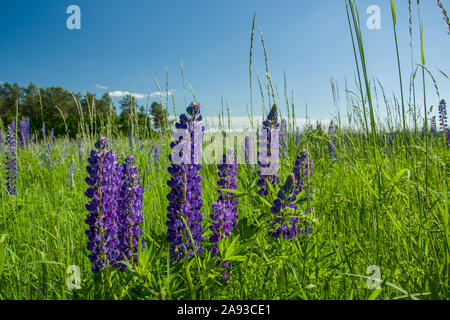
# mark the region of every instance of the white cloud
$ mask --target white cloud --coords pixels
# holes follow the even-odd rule
[[[121,97],[125,96],[130,95],[136,98],[136,99],[140,99],[145,98],[145,94],[133,93],[127,91],[123,91],[117,90],[115,91],[108,92],[108,94],[112,97]]]
[[[98,84],[96,84],[96,87],[100,89],[107,90],[108,88],[108,87]]]
[[[161,92],[157,91],[159,92],[154,92],[150,94],[150,97],[153,98],[157,96],[164,97],[166,96],[166,92]],[[168,97],[169,96],[174,95],[175,89],[172,89],[167,92]]]

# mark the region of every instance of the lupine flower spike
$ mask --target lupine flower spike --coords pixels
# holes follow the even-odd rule
[[[302,205],[306,202],[313,200],[311,194],[313,190],[312,188],[313,162],[309,153],[306,149],[302,149],[297,157],[295,162],[293,171],[295,178],[295,192],[298,197],[297,201],[299,201],[298,204]],[[298,222],[297,231],[305,236],[311,231],[311,226],[304,220],[299,220]],[[304,216],[308,216],[311,212],[311,208],[308,208],[303,211]],[[304,192],[304,195],[300,195]]]
[[[258,152],[258,163],[260,168],[257,172],[260,178],[257,182],[258,187],[260,187],[259,194],[266,196],[269,194],[268,183],[275,185],[280,181],[277,175],[280,164],[279,161],[279,125],[277,112],[277,106],[275,103],[265,121],[264,120],[261,134],[266,138],[266,143],[262,142]],[[265,159],[261,159],[261,150],[265,155]]]
[[[214,222],[210,227],[211,231],[213,232],[209,239],[210,242],[214,244],[211,248],[212,255],[215,255],[219,253],[219,249],[217,245],[218,242],[229,237],[233,229],[237,228],[238,210],[236,206],[240,202],[236,199],[229,199],[237,194],[224,192],[219,190],[219,196],[217,201],[212,206],[213,212],[210,216]],[[219,179],[217,184],[220,189],[227,189],[232,190],[237,189],[236,179],[237,181],[237,160],[233,151],[230,150],[228,154],[229,155],[228,159],[235,159],[228,165],[226,155],[223,155],[223,162],[218,165],[218,173]]]
[[[213,222],[209,229],[213,232],[209,240],[213,245],[210,249],[213,256],[217,256],[219,257],[216,264],[222,275],[218,280],[224,284],[228,284],[231,273],[229,261],[222,259],[218,244],[221,241],[229,237],[232,231],[237,228],[238,210],[236,206],[239,202],[237,199],[232,197],[236,195],[235,193],[230,193],[219,190],[219,196],[217,201],[212,206],[213,212],[210,216]],[[219,179],[217,184],[220,189],[227,189],[232,190],[237,189],[237,159],[233,150],[228,150],[228,162],[226,155],[223,155],[223,162],[218,165],[218,173]]]
[[[330,136],[330,141],[328,146],[329,150],[330,159],[333,160],[335,159],[335,143],[336,143],[334,135],[335,133],[335,127],[333,121],[331,121],[328,131],[328,133]]]
[[[201,123],[202,117],[200,113],[200,104],[196,103],[191,103],[187,109],[187,114],[180,114],[179,120],[176,124],[176,131],[174,134],[175,141],[171,143],[172,152],[169,156],[172,165],[168,170],[172,177],[167,183],[171,190],[167,197],[169,202],[167,218],[168,233],[167,240],[170,244],[171,261],[175,262],[186,257],[192,257],[194,253],[199,254],[203,251],[203,247],[199,244],[205,239],[202,235],[203,229],[201,225],[203,217],[200,211],[203,203],[201,197],[202,192],[201,183],[201,177],[198,173],[201,167],[201,156],[202,148],[201,146],[204,128]]]
[[[439,107],[439,120],[441,129],[443,130],[446,138],[447,144],[448,145],[450,146],[450,129],[448,128],[447,121],[447,115],[446,104],[445,100],[441,100]]]
[[[17,175],[16,144],[15,125],[15,121],[13,120],[7,129],[6,146],[7,144],[6,157],[6,184],[7,190],[10,195],[16,195],[17,193],[16,184],[17,186]]]
[[[439,122],[441,130],[446,131],[448,127],[447,126],[447,115],[446,104],[445,100],[441,100],[439,106],[438,110],[439,116]]]
[[[276,215],[269,233],[272,237],[293,238],[299,235],[306,236],[310,233],[311,227],[305,217],[310,213],[308,208],[302,212],[296,204],[303,205],[305,201],[312,200],[310,195],[312,191],[311,185],[312,169],[312,161],[307,151],[303,149],[295,160],[293,173],[289,174],[284,184],[280,189],[271,209],[272,213]]]
[[[120,256],[118,234],[117,217],[119,208],[118,203],[120,196],[122,171],[120,166],[117,161],[118,157],[109,148],[109,144],[106,137],[100,137],[94,146],[98,149],[92,150],[88,160],[89,164],[86,168],[89,175],[86,179],[86,182],[89,186],[85,194],[90,200],[86,206],[89,213],[85,221],[89,226],[89,230],[85,231],[89,239],[87,247],[90,252],[89,258],[93,264],[92,271],[95,273],[99,272],[110,266],[116,266],[117,260]]]
[[[142,210],[143,208],[143,203],[144,189],[142,186],[142,181],[136,165],[135,157],[132,155],[126,158],[122,168],[122,186],[120,192],[118,224],[119,226],[118,235],[120,243],[120,249],[121,255],[120,260],[128,260],[132,265],[137,266],[138,256],[139,240],[144,247],[145,243],[140,239],[143,233],[140,226],[144,221]],[[122,265],[122,270],[126,269],[126,265]]]
[[[19,137],[20,141],[20,145],[22,148],[26,148],[28,146],[29,142],[29,118],[22,118],[23,119],[20,122],[19,130],[20,129]]]
[[[297,222],[298,220],[295,216],[295,211],[299,208],[294,203],[296,199],[295,188],[295,178],[293,173],[290,173],[287,178],[284,184],[280,189],[277,195],[277,199],[275,200],[271,209],[272,213],[276,215],[269,233],[272,237],[293,238],[297,235]]]

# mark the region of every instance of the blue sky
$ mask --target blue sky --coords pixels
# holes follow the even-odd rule
[[[309,117],[316,119],[327,119],[335,112],[330,83],[330,75],[337,81],[341,90],[341,112],[345,114],[344,80],[352,89],[355,69],[344,0],[313,1],[295,0],[244,0],[212,1],[208,0],[172,1],[143,0],[127,1],[79,0],[19,1],[2,1],[0,13],[0,29],[2,33],[0,44],[0,81],[16,82],[25,86],[31,81],[39,86],[60,86],[76,92],[94,92],[99,96],[106,92],[125,91],[147,94],[158,91],[150,73],[154,73],[165,91],[165,66],[169,71],[169,89],[174,93],[178,113],[185,109],[180,60],[184,65],[186,82],[193,87],[206,115],[215,116],[220,107],[221,96],[229,105],[233,116],[246,116],[245,105],[249,103],[249,53],[252,16],[256,12],[256,25],[253,66],[262,78],[265,76],[264,57],[258,30],[263,31],[268,51],[270,74],[281,98],[279,104],[283,101],[283,69],[286,73],[289,93],[293,89],[297,117],[304,117],[307,102]],[[368,16],[366,8],[374,4],[381,7],[381,30],[363,30],[369,74],[381,81],[387,93],[400,96],[389,0],[359,0],[358,4],[363,27]],[[426,62],[438,82],[442,98],[450,99],[450,81],[442,76],[436,67],[450,75],[450,42],[440,11],[434,1],[422,1],[421,8],[424,32]],[[397,1],[398,36],[406,91],[411,67],[409,41],[407,0]],[[74,4],[81,8],[81,30],[66,29],[67,7]],[[417,45],[419,40],[417,10],[414,5],[415,58],[418,63],[420,49]],[[255,114],[261,114],[260,94],[255,76],[253,96]],[[438,103],[431,81],[427,80],[428,102],[434,105]],[[193,99],[189,90],[185,94],[188,103]],[[443,0],[444,5],[450,10],[450,1]]]

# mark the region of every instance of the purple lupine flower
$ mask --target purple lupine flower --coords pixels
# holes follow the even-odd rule
[[[231,271],[229,262],[225,260],[225,261],[220,260],[218,263],[219,266],[223,266],[222,277],[219,279],[218,280],[224,285],[228,285],[230,281]]]
[[[7,147],[6,156],[6,184],[7,190],[10,195],[16,195],[17,193],[16,185],[17,185],[17,171],[16,148],[15,122],[15,121],[13,120],[7,129],[6,143]]]
[[[335,158],[335,135],[334,137],[335,131],[335,127],[333,121],[331,121],[331,122],[328,129],[328,133],[330,136],[330,141],[328,146],[330,158],[332,160],[336,159]]]
[[[89,175],[85,181],[89,186],[85,194],[90,200],[85,206],[89,213],[85,221],[89,226],[89,230],[85,231],[89,240],[86,248],[91,252],[89,258],[93,264],[92,271],[96,273],[101,271],[108,266],[117,266],[117,260],[120,256],[119,245],[117,219],[119,209],[118,202],[120,198],[120,191],[122,184],[121,180],[122,176],[121,166],[117,161],[118,158],[109,147],[108,141],[106,137],[100,137],[95,144],[97,150],[92,150],[88,159],[90,165],[85,168]]]
[[[19,139],[21,148],[25,148],[27,145],[27,141],[26,143],[27,137],[27,122],[26,118],[22,118],[19,124]]]
[[[143,205],[143,199],[144,189],[142,186],[142,181],[136,165],[135,156],[131,155],[126,158],[124,163],[122,166],[122,186],[120,192],[118,224],[118,236],[120,243],[121,260],[125,259],[135,266],[137,266],[138,256],[139,240],[143,233],[140,227],[144,220],[142,211]],[[126,269],[126,265],[122,265],[122,270]],[[146,244],[141,240],[142,247]]]
[[[271,209],[272,213],[276,215],[273,221],[269,235],[276,238],[281,237],[291,239],[298,235],[296,214],[295,212],[299,207],[294,203],[296,199],[295,188],[295,177],[293,173],[290,173],[287,178],[284,184],[279,191]]]
[[[44,121],[42,125],[42,140],[45,141],[46,130],[46,126]]]
[[[311,185],[312,181],[313,169],[313,163],[311,157],[309,153],[306,149],[302,149],[296,159],[294,163],[294,167],[293,171],[296,183],[295,184],[295,194],[298,195],[307,188],[309,188],[304,196],[303,196],[305,201],[309,195],[312,191]]]
[[[26,120],[27,120],[26,127],[27,131],[26,132],[27,141],[26,142],[27,147],[31,145],[31,140],[30,136],[31,130],[30,118],[27,117]]]
[[[439,122],[441,130],[442,130],[445,132],[447,129],[447,115],[446,104],[445,100],[441,100],[439,106],[438,110],[439,116]]]
[[[219,249],[217,244],[220,240],[228,238],[231,233],[237,226],[238,213],[237,205],[239,202],[236,198],[229,199],[237,194],[225,192],[220,190],[218,190],[219,196],[217,201],[212,206],[213,212],[210,216],[214,221],[209,229],[213,232],[209,239],[210,242],[214,244],[210,249],[213,255],[219,254]],[[223,162],[218,165],[218,173],[219,179],[217,184],[220,189],[228,189],[232,190],[237,189],[236,179],[237,181],[237,160],[234,151],[230,150],[228,154],[230,158],[234,159],[232,163],[228,164],[226,155],[223,155]]]
[[[278,171],[280,165],[279,160],[279,125],[277,111],[277,105],[274,104],[267,118],[263,123],[262,132],[266,139],[267,144],[260,146],[258,153],[258,163],[260,168],[257,172],[260,178],[257,182],[258,187],[260,187],[259,194],[266,196],[269,194],[268,183],[274,185],[279,182],[279,178],[277,177]],[[260,153],[262,152],[266,154],[264,164],[261,160]]]
[[[313,163],[311,157],[309,153],[306,149],[302,149],[296,159],[294,165],[293,171],[295,179],[295,188],[294,190],[296,195],[301,197],[296,201],[302,206],[305,202],[313,200],[311,194],[313,190],[312,189]],[[300,219],[297,224],[297,231],[305,236],[311,231],[311,226],[308,226],[305,220]],[[310,207],[303,211],[306,216],[310,213]],[[300,195],[304,191],[304,195]]]
[[[200,104],[196,103],[191,103],[187,109],[187,114],[180,114],[179,121],[175,124],[178,133],[184,133],[179,136],[174,132],[174,140],[171,144],[172,154],[169,155],[169,159],[173,165],[167,169],[172,176],[167,183],[171,190],[167,197],[169,201],[167,219],[168,233],[167,240],[170,244],[170,249],[171,261],[175,262],[186,257],[192,257],[194,253],[199,254],[204,250],[199,244],[205,239],[202,235],[203,229],[201,225],[203,217],[200,211],[203,203],[201,197],[202,192],[201,183],[201,177],[198,173],[202,166],[200,161],[202,152],[201,143],[203,135],[204,127],[201,123],[202,117],[200,113]],[[180,146],[184,146],[183,150],[178,151]]]
[[[54,130],[52,127],[50,132],[51,142],[54,143],[55,141]]]
[[[300,153],[295,162],[293,172],[289,174],[284,184],[279,191],[271,209],[272,213],[276,215],[273,222],[269,235],[273,237],[293,238],[300,234],[304,237],[311,231],[311,227],[307,224],[305,220],[299,218],[300,211],[296,203],[302,204],[311,199],[310,193],[312,192],[311,185],[312,170],[313,168],[311,159],[308,152],[303,149]],[[309,212],[308,208],[303,212],[306,216]],[[300,194],[300,199],[296,199]]]

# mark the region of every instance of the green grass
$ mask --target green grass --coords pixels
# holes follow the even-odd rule
[[[357,8],[353,0],[348,0],[348,19],[358,75],[357,90],[347,90],[348,125],[339,127],[336,134],[336,160],[332,161],[328,154],[329,135],[322,131],[309,128],[302,134],[300,146],[295,143],[295,121],[289,118],[289,146],[282,159],[280,175],[282,182],[292,169],[295,158],[301,148],[308,148],[314,164],[312,214],[315,221],[312,232],[307,239],[284,240],[271,238],[268,233],[273,216],[270,210],[270,202],[256,194],[256,167],[240,165],[238,175],[239,227],[221,247],[225,259],[231,262],[231,276],[228,285],[215,280],[220,271],[206,249],[201,255],[175,263],[169,262],[169,246],[165,239],[167,232],[165,222],[167,213],[169,136],[160,135],[159,140],[146,138],[142,150],[138,144],[134,153],[145,186],[143,237],[146,243],[139,256],[139,267],[123,272],[109,270],[93,276],[87,250],[85,195],[87,156],[94,144],[92,125],[94,114],[80,123],[84,152],[83,160],[78,158],[78,147],[65,138],[58,139],[53,147],[52,166],[42,165],[42,155],[46,147],[41,144],[18,150],[18,196],[11,196],[6,193],[4,174],[4,151],[0,158],[0,299],[449,299],[450,242],[448,188],[449,166],[449,150],[442,132],[435,141],[430,135],[424,135],[417,127],[416,103],[414,98],[413,130],[408,129],[403,93],[399,109],[388,100],[381,85],[388,117],[387,123],[377,122],[378,101],[376,85],[372,85],[367,70]],[[204,165],[201,170],[203,194],[204,237],[209,238],[211,206],[217,196],[217,169],[215,165]],[[256,70],[263,115],[266,100],[269,106],[276,98],[268,70],[267,50],[260,30],[264,51],[267,82],[260,78]],[[113,135],[118,131],[109,124],[99,130],[113,141],[113,150],[123,159],[129,153],[128,138]],[[81,269],[81,289],[68,290],[66,283],[70,276],[66,270],[73,264]],[[379,266],[382,281],[380,290],[371,290],[367,285],[369,266]],[[161,162],[148,168],[147,155],[154,142],[161,144]],[[253,126],[252,63],[254,24],[253,19],[250,52],[250,121]],[[70,186],[67,179],[68,167],[73,160],[75,164],[74,185]],[[283,87],[289,117],[297,112],[292,99],[290,114],[286,80]],[[415,72],[413,67],[409,96],[415,96]],[[422,79],[425,83],[425,62],[422,45]],[[391,144],[389,150],[386,145],[386,134],[390,134]],[[375,110],[372,89],[377,98]],[[423,109],[427,111],[426,92]],[[168,87],[168,75],[166,71],[166,91]],[[402,87],[401,72],[399,68],[399,80]],[[394,33],[397,21],[393,18]],[[164,107],[169,110],[169,100]]]
[[[77,148],[62,139],[56,143],[54,158],[63,158],[51,168],[40,165],[39,146],[19,151],[18,196],[10,197],[1,187],[0,234],[0,299],[75,299],[79,298],[214,299],[368,299],[374,291],[367,288],[366,279],[349,275],[370,276],[365,272],[370,265],[379,266],[383,280],[421,298],[448,299],[449,250],[448,201],[448,151],[441,136],[429,146],[429,194],[426,200],[424,161],[425,153],[420,141],[407,148],[414,161],[405,161],[406,148],[396,143],[402,137],[393,138],[389,158],[385,151],[382,156],[381,191],[377,190],[377,166],[364,146],[368,143],[363,136],[340,131],[337,135],[337,162],[329,159],[325,132],[313,131],[302,136],[301,147],[309,147],[314,163],[314,187],[313,214],[317,221],[307,241],[271,239],[267,234],[272,217],[268,207],[255,192],[256,171],[245,165],[239,167],[239,189],[243,194],[239,199],[239,229],[234,235],[234,249],[229,240],[225,245],[225,253],[231,261],[232,276],[228,286],[215,280],[215,262],[205,253],[196,258],[175,264],[168,263],[168,247],[165,227],[168,186],[167,149],[162,148],[162,160],[156,173],[154,165],[150,172],[147,166],[147,148],[135,153],[146,190],[144,201],[144,238],[147,244],[141,255],[138,270],[125,272],[109,271],[98,277],[93,277],[86,247],[85,202],[86,152],[83,163],[78,160]],[[208,239],[211,207],[216,197],[216,169],[214,165],[201,168],[204,204],[203,208],[205,235]],[[77,265],[81,268],[82,289],[70,291],[66,286],[68,265]],[[281,176],[285,177],[292,167],[297,148],[290,140],[289,156],[283,159]],[[384,283],[376,299],[392,299],[405,294]],[[76,163],[75,187],[71,189],[67,181],[67,169],[73,157]],[[114,149],[123,158],[128,150],[127,139],[114,140]]]

